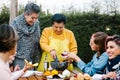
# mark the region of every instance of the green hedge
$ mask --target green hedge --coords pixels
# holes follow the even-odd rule
[[[102,31],[108,33],[110,35],[116,34],[120,34],[120,14],[113,15],[103,14],[102,14],[91,12],[84,13],[86,12],[82,13],[77,13],[71,14],[73,13],[67,14],[65,14],[67,18],[66,28],[67,28],[73,31],[76,39],[77,40],[78,48],[78,56],[84,60],[86,62],[90,61],[90,60],[92,57],[94,53],[95,52],[91,51],[89,44],[90,37],[92,34],[93,33],[98,31]],[[47,15],[43,14],[41,16],[41,13],[39,19],[41,27],[41,31],[46,27],[51,26],[51,20],[50,20],[52,15],[51,14]],[[7,23],[8,23],[9,19],[9,9],[7,7],[3,7],[1,12],[0,13],[0,24]],[[106,29],[107,27],[111,29],[112,30],[107,31]]]
[[[10,12],[8,7],[4,6],[1,8],[0,17],[0,24],[8,23],[9,22],[9,18]]]

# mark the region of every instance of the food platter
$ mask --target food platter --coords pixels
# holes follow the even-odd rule
[[[44,72],[43,77],[44,75],[44,79],[45,78],[48,80],[69,80],[70,74],[70,71],[66,70],[62,71],[52,70],[53,71],[48,71]],[[65,75],[65,74],[69,74],[69,75]],[[64,73],[64,74],[63,75],[63,73]]]

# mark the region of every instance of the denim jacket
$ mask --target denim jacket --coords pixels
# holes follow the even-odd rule
[[[104,69],[106,65],[108,60],[108,56],[106,52],[105,52],[102,54],[101,55],[98,59],[97,57],[97,53],[95,54],[94,55],[92,59],[89,63],[85,64],[82,60],[79,62],[77,62],[77,66],[85,73],[87,73],[92,76],[96,73],[101,73]]]

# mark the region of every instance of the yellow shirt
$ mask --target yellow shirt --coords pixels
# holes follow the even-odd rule
[[[52,49],[49,45],[51,36],[57,39],[63,40],[66,39],[68,40],[68,44],[69,52],[77,53],[77,45],[73,32],[67,29],[64,29],[63,33],[64,31],[64,34],[59,35],[55,34],[52,28],[53,27],[48,27],[44,29],[41,36],[40,41],[41,48],[46,52],[50,52],[51,48]]]

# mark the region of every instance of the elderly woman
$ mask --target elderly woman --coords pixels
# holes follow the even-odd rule
[[[104,80],[108,79],[108,80],[119,77],[119,79],[118,80],[120,79],[120,36],[116,35],[108,37],[108,39],[106,41],[107,50],[106,50],[108,54],[109,58],[107,66],[105,69],[105,74],[99,75],[101,74],[95,74],[93,77],[94,80],[97,80],[106,79]]]
[[[87,73],[92,76],[93,75],[96,73],[101,73],[104,69],[107,63],[108,57],[107,53],[105,51],[105,42],[107,35],[106,33],[102,32],[95,32],[97,33],[93,33],[90,40],[90,46],[92,50],[92,51],[96,51],[96,52],[93,57],[91,61],[90,62],[86,64],[87,63],[83,63],[85,62],[83,61],[77,56],[72,53],[71,53],[67,55],[69,59],[70,58],[73,59],[76,63],[79,68],[85,73]]]
[[[41,48],[42,48],[44,52],[43,51],[42,56],[39,67],[38,68],[39,71],[44,71],[44,67],[43,65],[45,58],[46,55],[47,57],[47,61],[50,62],[54,60],[54,57],[55,59],[57,55],[59,61],[60,59],[60,61],[65,60],[61,57],[61,53],[65,51],[67,51],[72,52],[76,54],[77,52],[77,46],[75,38],[73,32],[65,28],[66,18],[64,15],[60,14],[55,14],[54,16],[53,14],[52,21],[52,26],[50,27],[45,28],[42,33],[40,41]],[[71,68],[73,67],[69,68],[69,69],[73,69]]]
[[[24,11],[25,12],[15,18],[12,22],[11,24],[17,31],[19,38],[18,37],[17,48],[17,53],[15,57],[15,59],[13,63],[14,66],[19,65],[21,69],[24,67],[24,59],[27,59],[28,61],[32,61],[32,63],[38,62],[39,58],[39,54],[38,53],[39,49],[39,45],[40,31],[39,23],[38,18],[40,10],[39,6],[33,3],[28,3],[25,7]]]
[[[11,26],[7,25],[0,25],[0,80],[13,80],[11,74],[11,70],[10,72],[8,61],[9,63],[9,58],[10,56],[15,54],[16,53],[17,41],[17,37],[16,32]]]

